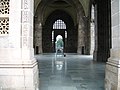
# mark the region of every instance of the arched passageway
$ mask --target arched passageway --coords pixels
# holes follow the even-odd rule
[[[90,50],[90,48],[89,27],[88,19],[85,15],[85,12],[82,5],[79,1],[73,1],[75,2],[69,1],[50,1],[52,2],[48,2],[47,5],[44,6],[45,3],[41,2],[38,6],[36,10],[35,17],[35,25],[34,38],[34,42],[35,54],[36,52],[37,51],[37,53],[49,53],[54,52],[54,44],[52,44],[52,34],[54,30],[54,36],[56,36],[58,34],[62,34],[62,35],[64,38],[63,39],[65,42],[65,50],[63,50],[67,53],[74,53],[85,54],[89,54]],[[56,29],[58,30],[53,29],[53,24],[56,20],[60,20],[59,19],[64,21],[66,25],[66,29],[62,30]],[[65,33],[67,36],[65,39]],[[37,48],[38,50],[36,50],[36,46]],[[77,3],[76,5],[74,4]]]
[[[35,25],[34,36],[34,43],[35,53],[52,53],[55,51],[54,48],[54,42],[52,42],[52,35],[54,32],[54,38],[59,34],[61,34],[65,43],[65,50],[63,50],[67,53],[72,53],[85,54],[89,55],[90,54],[91,46],[91,38],[90,23],[93,22],[94,24],[94,33],[93,37],[95,42],[94,43],[94,50],[92,50],[92,51],[94,58],[95,61],[102,61],[106,62],[109,56],[110,56],[111,38],[111,27],[110,29],[111,24],[106,22],[110,22],[111,21],[110,17],[109,8],[110,8],[109,1],[104,2],[105,4],[103,5],[103,2],[97,1],[90,2],[89,5],[87,12],[86,11],[82,5],[83,4],[79,1],[75,0],[74,2],[70,1],[71,2],[61,1],[55,1],[47,2],[45,5],[45,2],[40,2],[40,3],[36,9],[35,16],[35,22],[34,27]],[[53,24],[59,19],[64,21],[66,25],[66,29],[62,30],[58,29],[57,30],[53,29]],[[92,18],[91,14],[92,6],[94,7],[94,19],[90,19]],[[103,12],[101,7],[99,6],[101,5],[103,6],[103,7],[105,11]],[[67,39],[65,39],[65,30],[67,33]],[[104,18],[106,19],[101,19]]]
[[[57,10],[53,12],[52,13],[47,19],[44,26],[43,25],[42,36],[42,43],[43,53],[51,53],[53,52],[55,47],[53,46],[52,48],[52,31],[54,31],[54,39],[58,34],[59,36],[59,34],[63,36],[63,41],[65,42],[65,46],[64,46],[66,54],[67,53],[76,53],[77,51],[77,39],[78,35],[77,34],[77,30],[75,30],[75,27],[72,19],[70,15],[69,16],[66,12],[59,10]],[[59,28],[57,29],[53,29],[53,25],[55,22],[55,21],[59,20],[59,19],[65,22],[66,26],[66,29],[59,29]],[[66,43],[65,41],[65,30],[67,33]]]

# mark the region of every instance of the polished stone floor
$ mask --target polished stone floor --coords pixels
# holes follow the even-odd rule
[[[59,55],[55,56],[54,54],[45,54],[43,55],[36,55],[35,57],[37,58],[39,66],[40,86],[40,90],[104,90],[104,85],[105,67],[105,63],[98,62],[94,62],[92,59],[92,56],[85,55],[69,54],[64,57]]]

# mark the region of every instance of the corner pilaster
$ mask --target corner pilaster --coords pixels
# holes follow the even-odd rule
[[[118,0],[111,0],[111,7],[112,23],[112,47],[110,55],[110,58],[108,60],[107,65],[106,63],[105,76],[105,90],[120,90],[120,1]]]

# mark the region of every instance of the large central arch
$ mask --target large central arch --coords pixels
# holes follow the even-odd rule
[[[52,26],[54,22],[58,19],[60,19],[64,21],[66,23],[67,27],[67,41],[65,45],[65,52],[74,53],[81,53],[81,50],[82,46],[86,47],[84,51],[85,51],[86,54],[88,50],[86,49],[90,47],[88,46],[87,48],[86,45],[88,45],[81,41],[84,41],[85,35],[84,35],[87,25],[85,25],[86,15],[85,17],[85,12],[82,5],[79,1],[80,0],[74,0],[76,1],[70,0],[71,1],[65,0],[61,0],[63,1],[46,1],[48,3],[44,3],[46,2],[44,1],[39,4],[36,10],[35,15],[35,19],[34,39],[34,43],[35,53],[49,53],[53,51],[54,51],[52,45],[51,38],[52,40]],[[50,40],[46,42],[44,39],[48,40],[46,39],[49,38]],[[88,41],[90,41],[86,39],[86,43]],[[74,44],[73,42],[74,40]]]
[[[70,15],[64,11],[60,10],[56,10],[50,14],[46,20],[44,26],[43,25],[42,35],[42,39],[43,53],[46,53],[54,51],[52,49],[52,38],[53,24],[56,20],[60,19],[64,21],[65,22],[67,27],[66,28],[67,34],[68,38],[67,36],[67,41],[65,47],[65,51],[68,53],[76,53],[77,51],[77,35],[78,37],[76,27],[75,28],[74,23]],[[65,39],[64,40],[65,42]]]

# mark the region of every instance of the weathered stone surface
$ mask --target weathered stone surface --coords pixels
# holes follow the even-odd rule
[[[31,2],[28,0],[17,0],[19,1],[14,0],[10,0],[10,6],[9,23],[9,34],[3,37],[0,36],[0,89],[3,90],[37,90],[39,86],[38,77],[38,68],[37,63],[34,57],[33,40],[33,12],[31,8],[32,3],[33,4],[32,0],[31,1]],[[9,0],[2,0],[5,2],[9,1]]]
[[[120,1],[118,0],[112,0],[111,2],[112,6],[111,10],[112,10],[111,14],[112,12],[112,46],[110,58],[109,57],[106,67],[105,81],[106,80],[105,86],[105,90],[120,90],[120,45],[118,44],[120,44],[119,40],[120,42],[119,36],[120,38],[119,31],[120,33],[119,23],[120,25],[118,17],[119,18],[120,16],[119,5],[120,7]]]

